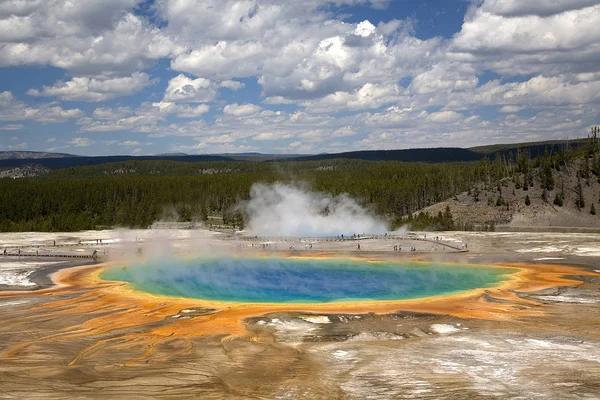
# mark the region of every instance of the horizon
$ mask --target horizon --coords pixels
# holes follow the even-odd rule
[[[471,150],[484,147],[497,146],[511,146],[515,147],[524,146],[540,146],[544,144],[559,144],[562,142],[567,142],[572,143],[587,140],[591,136],[572,139],[553,139],[545,141],[533,142],[494,143],[485,144],[469,147],[423,147],[405,148],[357,150],[342,151],[337,153],[329,153],[325,152],[315,153],[280,153],[244,152],[201,153],[168,152],[162,153],[137,155],[127,154],[112,154],[108,155],[92,154],[86,155],[73,153],[27,150],[8,150],[0,149],[0,154],[7,153],[14,153],[19,154],[26,153],[49,154],[55,154],[79,157],[150,157],[173,156],[218,156],[237,155],[241,156],[246,155],[269,156],[285,156],[296,157],[343,154],[347,153],[368,152],[408,151],[415,150],[454,149]]]
[[[505,0],[338,0],[312,0],[302,3],[271,0],[114,0],[73,4],[63,0],[48,2],[7,1],[0,5],[0,151],[38,151],[90,156],[126,155],[147,156],[174,153],[193,155],[257,153],[271,155],[310,155],[379,150],[401,150],[444,147],[459,148],[587,137],[590,127],[600,123],[600,32],[596,27],[600,17],[600,0],[561,1],[557,2]]]

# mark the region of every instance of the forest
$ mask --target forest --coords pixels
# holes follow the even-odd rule
[[[67,168],[36,177],[17,179],[0,179],[0,231],[71,231],[117,227],[146,228],[156,221],[164,220],[189,221],[207,221],[210,216],[219,216],[226,225],[243,227],[243,217],[235,207],[240,201],[248,199],[251,185],[258,182],[266,183],[278,181],[302,184],[314,190],[336,195],[346,193],[374,212],[387,218],[395,227],[409,222],[416,227],[454,229],[450,210],[435,217],[417,213],[423,208],[461,193],[485,186],[493,187],[502,179],[511,178],[527,185],[534,173],[546,178],[544,184],[550,186],[551,170],[563,168],[577,159],[585,158],[588,171],[581,171],[589,176],[598,175],[600,168],[598,141],[595,134],[584,149],[571,150],[567,146],[554,153],[548,151],[540,157],[531,158],[526,150],[507,154],[498,153],[492,161],[486,157],[478,161],[434,164],[340,159],[312,161],[274,162],[229,161],[184,162],[148,160],[144,161],[128,161],[91,166]]]

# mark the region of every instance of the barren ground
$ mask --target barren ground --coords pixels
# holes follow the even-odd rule
[[[528,263],[541,270],[553,268],[553,264],[575,266],[582,272],[572,272],[573,283],[503,298],[488,290],[477,297],[464,299],[447,313],[427,313],[398,309],[388,313],[332,312],[309,310],[265,313],[243,318],[242,335],[219,334],[219,310],[204,309],[159,298],[152,301],[121,301],[110,286],[90,281],[78,287],[0,295],[0,398],[87,398],[317,399],[489,398],[494,399],[600,399],[600,258],[600,234],[452,232],[439,234],[447,243],[468,244],[469,253],[452,253],[438,245],[438,251],[430,254],[431,242],[397,241],[405,250],[415,245],[421,252],[392,252],[395,241],[376,239],[361,241],[362,252],[372,257],[478,263]],[[248,242],[230,241],[206,232],[190,231],[151,232],[107,232],[52,236],[43,234],[0,235],[0,247],[27,244],[43,250],[55,241],[74,244],[59,251],[88,252],[95,248],[108,251],[107,257],[124,262],[143,244],[146,256],[167,252],[186,254],[197,252],[263,254],[270,252]],[[313,243],[313,252],[356,257],[354,242]],[[289,254],[308,253],[302,241],[278,243],[277,252],[283,249]],[[42,283],[30,275],[44,264],[14,267],[25,270],[34,285]],[[485,306],[489,312],[466,318],[467,311]],[[0,268],[7,278],[12,258],[7,256]],[[63,260],[31,258],[29,263]],[[190,331],[189,327],[206,330],[206,334]],[[103,246],[94,241],[104,238]]]

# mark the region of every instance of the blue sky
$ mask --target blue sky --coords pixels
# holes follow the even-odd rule
[[[572,138],[588,135],[590,125],[599,124],[600,82],[600,0],[472,0],[303,0],[78,0],[4,0],[0,5],[0,150],[56,151],[87,155],[125,154],[262,152],[267,153],[312,153],[445,146],[471,146],[493,143]]]

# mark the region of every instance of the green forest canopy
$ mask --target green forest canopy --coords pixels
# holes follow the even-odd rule
[[[315,190],[337,195],[346,192],[360,203],[397,224],[402,223],[402,218],[433,204],[470,189],[482,182],[492,185],[501,179],[531,172],[523,169],[550,165],[556,169],[578,154],[562,152],[530,161],[527,153],[507,157],[498,155],[493,162],[486,158],[478,162],[431,164],[352,160],[343,159],[318,161],[269,163],[236,161],[187,163],[169,161],[130,161],[86,167],[67,168],[34,178],[0,180],[0,231],[71,231],[119,226],[145,228],[175,209],[180,221],[206,220],[210,214],[222,216],[225,223],[243,225],[242,216],[234,210],[237,202],[248,199],[251,185],[258,182],[300,182]]]

